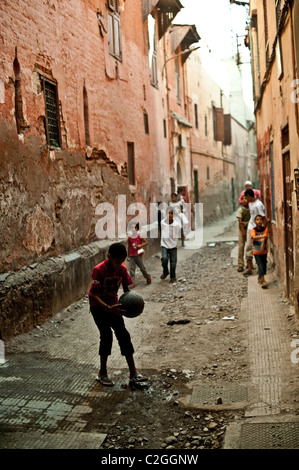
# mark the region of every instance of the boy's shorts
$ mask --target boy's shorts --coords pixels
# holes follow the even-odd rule
[[[130,335],[125,325],[124,320],[122,316],[112,312],[107,312],[100,307],[96,307],[90,306],[90,310],[96,324],[99,330],[100,334],[100,338],[99,355],[109,356],[111,354],[113,339],[113,330],[118,341],[120,348],[122,356],[131,356],[134,352],[134,348],[132,344]]]

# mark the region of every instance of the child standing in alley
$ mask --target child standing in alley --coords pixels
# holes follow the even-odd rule
[[[125,293],[129,290],[129,286],[133,283],[124,264],[127,254],[125,246],[120,243],[114,243],[109,248],[107,259],[99,264],[93,269],[92,276],[93,281],[89,293],[90,310],[100,334],[100,343],[99,352],[101,364],[97,380],[103,385],[113,387],[114,383],[108,375],[107,370],[107,360],[109,355],[111,355],[113,336],[113,330],[119,343],[121,353],[126,359],[130,373],[130,382],[142,382],[148,379],[137,372],[133,356],[134,350],[129,333],[125,326],[123,315],[124,311],[118,301],[118,291],[121,284]]]
[[[160,278],[165,279],[170,272],[170,282],[175,284],[176,280],[177,251],[178,238],[180,237],[181,225],[174,218],[174,211],[172,207],[169,207],[168,212],[168,216],[161,223],[161,247],[162,255],[161,260],[163,272]],[[168,267],[168,260],[170,269]]]
[[[244,269],[244,250],[246,242],[247,228],[250,218],[250,211],[248,207],[247,201],[244,195],[240,199],[241,206],[238,210],[236,216],[238,218],[239,224],[238,248],[238,267],[237,271],[241,273]]]
[[[148,243],[146,239],[141,237],[139,231],[139,225],[138,223],[132,226],[132,230],[128,239],[129,268],[130,272],[130,277],[135,285],[135,274],[136,266],[138,266],[145,279],[147,280],[147,284],[151,284],[151,277],[148,273],[144,265],[143,260],[143,254],[144,252],[143,247],[147,245]]]
[[[267,252],[268,254],[267,245],[267,241],[269,236],[268,232],[268,228],[264,226],[264,219],[261,215],[257,215],[254,220],[255,226],[251,231],[251,235],[253,250],[253,254],[255,258],[258,268],[258,281],[262,288],[266,288],[267,284],[265,280],[265,276],[267,271]]]

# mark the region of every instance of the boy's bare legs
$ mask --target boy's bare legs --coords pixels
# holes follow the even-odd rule
[[[114,384],[114,382],[108,377],[107,368],[107,362],[108,356],[106,356],[100,355],[101,363],[98,378],[97,376],[97,381],[106,386],[113,386]]]
[[[126,356],[126,360],[129,368],[130,374],[130,381],[134,381],[138,382],[147,381],[148,379],[137,372],[133,355],[129,356]]]
[[[130,379],[132,379],[137,375],[137,371],[135,366],[135,362],[133,356],[133,355],[129,356],[126,356],[126,360],[129,368],[130,374]]]
[[[140,374],[138,374],[133,356],[133,355],[129,356],[126,356],[126,360],[129,368],[130,376],[130,381],[140,382],[147,381],[148,379]],[[108,378],[107,367],[107,362],[108,356],[105,356],[101,355],[101,363],[99,373],[99,379],[108,379],[106,380],[100,380],[100,382],[104,385],[114,385],[114,383]]]
[[[100,356],[101,362],[99,374],[99,377],[106,377],[108,376],[107,371],[107,364],[108,356],[104,356],[102,355]]]

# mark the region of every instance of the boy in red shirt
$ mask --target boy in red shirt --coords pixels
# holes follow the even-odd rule
[[[147,280],[147,284],[151,284],[151,277],[148,273],[144,265],[142,257],[144,252],[143,247],[147,245],[148,243],[146,239],[141,237],[139,231],[139,225],[138,223],[132,226],[132,231],[128,239],[128,249],[130,272],[130,277],[135,285],[135,274],[136,266],[138,266],[145,279]]]
[[[264,277],[267,271],[267,252],[268,254],[267,245],[267,240],[269,236],[268,228],[263,225],[265,219],[261,215],[257,215],[254,220],[256,226],[251,230],[251,235],[253,250],[253,254],[255,258],[256,262],[258,266],[258,274],[259,272],[258,281],[262,288],[266,288],[267,284]]]
[[[97,379],[102,385],[111,386],[115,383],[108,377],[107,370],[107,361],[108,357],[111,353],[113,337],[113,330],[118,341],[122,355],[125,356],[130,372],[130,382],[142,382],[148,379],[137,373],[133,356],[134,350],[131,340],[130,335],[125,326],[124,320],[122,315],[124,311],[118,301],[118,291],[121,284],[125,293],[130,290],[129,286],[133,283],[124,264],[127,254],[125,246],[120,243],[114,243],[109,247],[108,258],[93,268],[92,277],[93,281],[89,293],[90,311],[99,330],[100,334],[100,343],[99,352],[101,363],[99,373]]]

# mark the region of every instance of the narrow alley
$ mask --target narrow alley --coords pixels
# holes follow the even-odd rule
[[[173,463],[181,453],[201,460],[204,453],[215,456],[223,450],[299,449],[299,0],[63,0],[7,0],[0,4],[0,450],[12,450],[96,450],[96,456],[157,455],[173,456],[174,461],[138,461],[144,464]],[[117,291],[121,283],[144,297],[144,310],[140,316],[124,319],[130,338],[118,316]],[[111,327],[115,327],[112,352],[105,363],[111,347]],[[100,368],[98,327],[102,333]],[[108,459],[97,463],[118,464]],[[120,462],[133,467],[133,460]]]
[[[169,452],[189,450],[196,453],[199,449],[277,449],[298,448],[299,421],[298,394],[299,375],[298,364],[291,361],[291,341],[298,337],[293,309],[289,301],[283,297],[278,281],[270,267],[268,290],[260,289],[256,274],[247,279],[236,270],[236,225],[234,215],[205,228],[203,247],[193,251],[191,240],[178,250],[178,279],[176,285],[160,279],[161,265],[159,252],[146,261],[154,282],[148,287],[138,271],[136,289],[145,298],[145,310],[140,317],[125,320],[136,351],[135,357],[138,369],[150,377],[147,385],[133,389],[128,382],[128,370],[115,340],[108,366],[116,385],[104,388],[95,381],[98,370],[98,334],[91,317],[86,297],[62,311],[53,318],[31,332],[14,338],[6,344],[6,363],[0,366],[1,449],[89,449],[114,450],[163,449]]]

